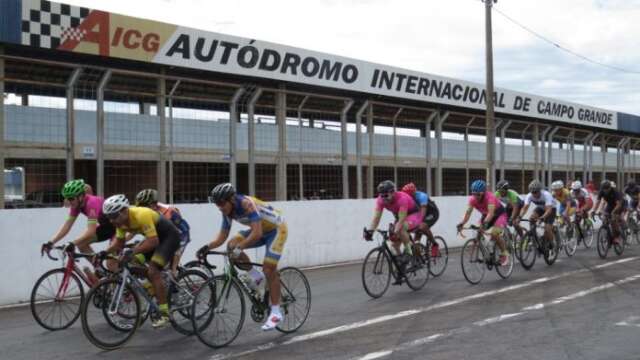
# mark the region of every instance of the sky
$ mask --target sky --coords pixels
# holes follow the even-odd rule
[[[230,1],[208,0],[115,0],[97,2],[93,0],[63,0],[66,3],[216,32],[267,41],[464,80],[485,83],[485,37],[484,4],[479,0],[394,0],[236,0]],[[539,0],[535,1],[501,0],[494,7],[524,26],[576,53],[602,63],[631,71],[624,72],[593,64],[570,54],[522,29],[494,11],[493,19],[494,75],[495,86],[633,114],[640,115],[640,20],[640,0]]]

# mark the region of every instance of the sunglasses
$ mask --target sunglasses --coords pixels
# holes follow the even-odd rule
[[[117,213],[106,214],[107,219],[111,220],[115,220],[120,214],[120,212],[115,212]]]
[[[385,193],[380,193],[380,195],[383,199],[387,199],[388,200],[392,198],[394,193],[395,192],[383,192]]]

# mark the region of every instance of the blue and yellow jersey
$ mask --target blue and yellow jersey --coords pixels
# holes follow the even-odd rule
[[[280,212],[267,203],[257,198],[236,193],[234,206],[232,214],[229,216],[223,215],[222,229],[226,230],[230,230],[233,219],[234,220],[244,225],[248,226],[252,223],[260,221],[264,233],[277,229],[280,224],[284,222],[284,220]]]

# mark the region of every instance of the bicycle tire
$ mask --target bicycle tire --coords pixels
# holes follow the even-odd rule
[[[79,289],[79,301],[75,301],[76,296],[71,297],[68,302],[62,299],[62,301],[54,300],[64,278],[66,272],[66,268],[58,268],[47,271],[37,280],[32,289],[30,297],[30,308],[32,315],[38,324],[47,330],[54,331],[65,329],[71,326],[77,320],[81,313],[81,306],[85,296],[83,286],[81,281],[75,273],[71,272],[68,287],[72,284]],[[66,318],[65,322],[54,324],[47,322],[55,308],[59,309],[61,313],[67,314],[64,310],[63,304],[71,303],[71,318]],[[47,299],[38,298],[39,290],[44,290],[47,284],[52,292],[51,300]],[[54,309],[50,310],[44,318],[40,316],[44,313],[40,309],[52,304]],[[51,285],[51,278],[62,274],[62,280],[58,282],[56,286]],[[54,321],[57,317],[54,314],[50,319]]]
[[[585,248],[589,249],[593,245],[593,241],[596,233],[592,222],[586,222],[586,224],[583,228],[583,243],[585,247]]]
[[[606,258],[609,246],[609,237],[607,229],[601,227],[598,232],[597,239],[597,248],[598,254],[601,259],[605,259]]]
[[[434,241],[437,245],[437,252],[434,257],[433,251],[428,248],[426,249],[429,260],[429,271],[432,276],[437,277],[443,274],[448,264],[448,255],[449,255],[447,242],[440,236],[434,236]],[[433,245],[429,242],[428,242],[431,246]]]
[[[520,256],[519,260],[522,266],[526,270],[531,270],[535,264],[538,254],[538,250],[536,245],[536,241],[533,239],[531,234],[527,233],[524,236],[520,244]]]
[[[197,270],[202,272],[209,278],[213,278],[214,274],[212,270],[202,265],[199,261],[195,260],[193,260],[186,263],[182,266],[185,270]]]
[[[565,253],[568,257],[572,257],[576,253],[577,249],[577,239],[575,235],[576,231],[572,227],[574,226],[571,224],[567,224],[565,228],[564,237],[565,235],[564,248]]]
[[[292,333],[298,330],[306,321],[310,312],[312,295],[309,283],[306,277],[302,271],[294,267],[285,267],[279,271],[281,284],[281,306],[283,317],[282,321],[277,325],[276,329],[283,333]],[[301,283],[302,287],[296,292],[297,283]],[[297,282],[292,279],[297,278]],[[297,317],[297,313],[302,316]]]
[[[499,264],[495,266],[496,271],[501,278],[503,279],[507,279],[512,275],[514,267],[514,263],[515,261],[513,249],[509,249],[510,246],[508,246],[509,256],[509,261],[508,265],[504,266],[499,265]]]
[[[555,231],[552,235],[552,246],[550,247],[548,243],[545,239],[541,239],[544,243],[545,251],[543,252],[543,256],[545,263],[549,266],[553,265],[557,259],[560,251],[560,246],[556,236]]]
[[[371,250],[364,259],[361,274],[362,282],[366,293],[373,298],[379,298],[386,292],[390,284],[391,278],[391,261],[385,252],[384,252],[382,247],[378,247]],[[383,285],[380,290],[375,290],[368,284],[366,275],[369,271],[367,266],[370,259],[373,260],[373,267],[371,272],[375,275],[378,274],[381,281],[381,285]]]
[[[83,333],[92,344],[104,350],[114,350],[123,346],[133,337],[140,325],[141,321],[141,310],[140,299],[133,289],[130,284],[125,284],[125,290],[122,291],[128,294],[122,296],[121,300],[125,298],[133,302],[135,309],[134,316],[126,319],[130,322],[128,329],[130,331],[125,331],[125,326],[120,326],[114,327],[112,319],[108,309],[113,299],[113,293],[120,285],[122,279],[104,279],[98,282],[98,284],[89,291],[86,298],[82,305],[82,317],[81,315]],[[93,324],[89,325],[90,317],[89,312],[97,303],[102,320],[106,320],[108,327],[118,332],[114,334],[125,334],[122,339],[111,341],[106,340],[97,336],[98,330],[93,328]],[[93,301],[96,296],[101,297],[100,301]]]
[[[614,243],[612,247],[613,247],[615,253],[619,256],[621,256],[624,252],[625,246],[627,241],[625,235],[621,235],[621,238],[618,244],[616,244]]]
[[[476,239],[468,239],[463,246],[461,254],[461,265],[463,274],[466,280],[471,284],[475,285],[482,281],[485,275],[486,268],[482,253]],[[471,277],[472,271],[473,268],[478,269],[480,274],[476,277]]]
[[[427,251],[427,247],[420,243],[416,243],[413,250],[419,252],[413,254],[410,262],[405,270],[404,274],[407,284],[412,290],[417,291],[423,288],[428,282],[430,272],[429,269],[429,261],[424,258]]]
[[[204,344],[212,348],[220,348],[226,346],[235,340],[239,334],[243,326],[246,314],[245,297],[240,285],[236,279],[230,278],[226,275],[219,275],[209,280],[207,286],[203,286],[196,292],[192,306],[191,314],[201,314],[209,316],[192,316],[192,326],[199,340]],[[239,318],[236,324],[230,327],[225,327],[233,331],[227,336],[221,336],[219,324],[226,317],[235,311],[239,311]],[[202,312],[196,308],[200,305],[204,306],[206,310]]]
[[[201,286],[207,286],[207,281],[208,277],[200,270],[194,269],[192,270],[186,270],[179,273],[175,281],[179,286],[172,283],[169,289],[167,299],[169,307],[169,318],[172,325],[175,330],[184,335],[193,335],[193,325],[191,312],[192,308],[193,295],[198,291]]]

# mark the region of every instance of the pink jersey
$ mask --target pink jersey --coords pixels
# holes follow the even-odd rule
[[[482,215],[486,216],[488,213],[488,209],[489,205],[494,205],[496,210],[502,207],[500,202],[492,192],[485,191],[481,202],[474,196],[470,196],[468,205],[474,208],[479,211]]]
[[[102,213],[102,206],[104,201],[105,200],[101,197],[85,194],[85,202],[84,206],[80,209],[72,208],[70,210],[69,217],[73,218],[77,217],[80,213],[84,214],[88,219],[90,221],[97,221],[99,217]]]
[[[418,211],[417,205],[411,196],[401,191],[395,192],[393,200],[390,202],[386,202],[379,196],[376,200],[376,211],[381,211],[385,209],[391,212],[395,215],[398,215],[398,213],[403,212],[410,213]]]

